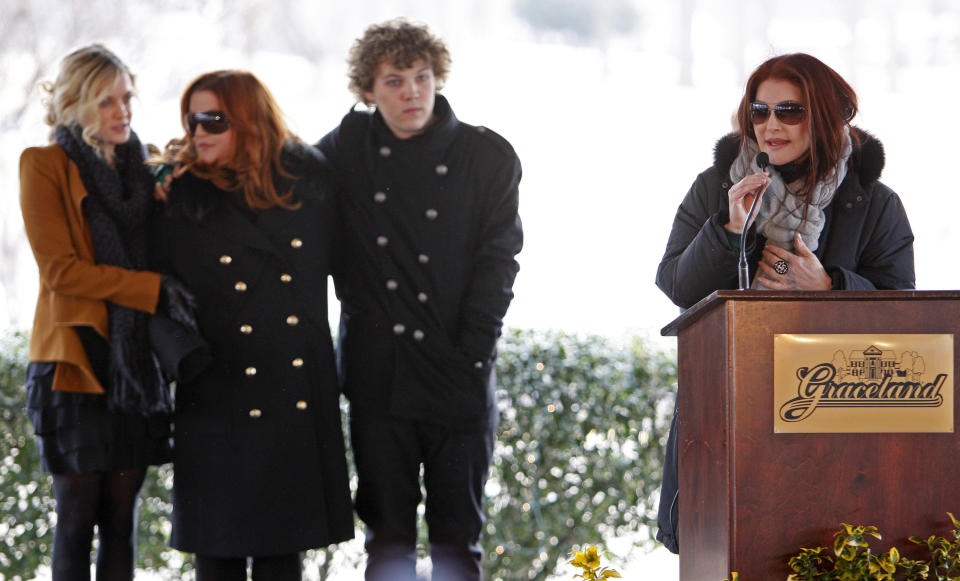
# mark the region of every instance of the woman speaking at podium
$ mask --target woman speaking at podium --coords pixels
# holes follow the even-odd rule
[[[738,131],[722,138],[715,147],[714,164],[697,177],[678,209],[655,282],[676,305],[686,309],[717,289],[737,289],[741,236],[746,235],[745,247],[753,278],[752,287],[774,290],[865,290],[914,288],[913,235],[899,196],[878,180],[884,165],[883,145],[874,137],[850,124],[858,109],[855,91],[834,70],[810,55],[799,53],[774,57],[760,65],[749,78],[737,114]],[[756,193],[762,193],[750,225],[745,219]],[[770,164],[763,173],[756,163],[760,152],[767,154]]]
[[[713,165],[698,176],[678,208],[664,254],[657,271],[656,284],[676,305],[686,309],[716,290],[743,288],[778,290],[849,290],[912,289],[915,285],[912,231],[899,196],[878,180],[884,165],[883,145],[871,135],[850,124],[858,110],[856,93],[838,73],[811,55],[799,53],[774,57],[761,64],[749,78],[736,115],[737,131],[720,139],[715,148]],[[677,525],[676,417],[668,444],[660,506],[658,538],[673,552],[678,552]]]

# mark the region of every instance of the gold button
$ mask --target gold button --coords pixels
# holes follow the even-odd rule
[[[249,417],[254,419],[259,418],[262,416],[262,411],[259,409],[256,408],[249,410]]]
[[[284,283],[288,283],[292,281],[292,277],[290,274],[284,273],[280,276],[280,280]]]
[[[248,376],[255,376],[257,372],[257,371],[256,367],[250,366],[245,369],[245,374]]]
[[[293,367],[298,368],[302,367],[304,363],[303,359],[298,357],[298,358],[293,359],[291,363]]]
[[[307,409],[308,406],[307,402],[303,400],[300,400],[296,402],[296,406],[298,410],[303,410]]]
[[[295,315],[291,315],[286,318],[286,323],[290,326],[294,326],[298,325],[299,321],[299,318]]]
[[[224,265],[229,265],[232,261],[232,257],[228,255],[223,255],[219,258],[219,262]]]
[[[397,289],[398,288],[398,284],[396,280],[390,279],[386,281],[386,285],[385,285],[387,289],[392,291]]]
[[[427,264],[430,260],[428,255],[424,254],[419,254],[418,257],[418,262],[422,264]]]
[[[379,191],[374,194],[374,201],[377,203],[382,203],[386,202],[387,198],[387,196],[384,192],[380,191]]]
[[[426,303],[428,300],[428,296],[426,293],[420,292],[417,296],[418,301],[422,303]]]
[[[425,215],[427,219],[431,220],[435,220],[438,216],[438,212],[436,209],[430,208],[425,211]]]
[[[387,146],[382,146],[379,151],[379,152],[382,157],[386,157],[390,156],[391,152],[391,149]]]
[[[446,175],[448,172],[448,168],[445,164],[440,164],[436,166],[435,171],[437,175],[442,176]]]
[[[295,248],[300,248],[303,246],[303,242],[301,239],[297,238],[293,238],[290,242],[291,247]]]
[[[245,292],[247,289],[247,285],[244,281],[239,281],[235,283],[234,287],[237,292]]]
[[[240,332],[248,335],[252,333],[253,329],[252,325],[247,324],[243,324],[240,328]]]

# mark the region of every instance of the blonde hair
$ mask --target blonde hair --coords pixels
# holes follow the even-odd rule
[[[58,75],[53,82],[45,82],[40,87],[49,95],[44,101],[47,109],[46,122],[51,128],[51,141],[56,127],[78,125],[82,128],[82,136],[85,142],[92,146],[97,152],[101,152],[101,145],[96,136],[100,130],[99,104],[109,94],[119,76],[126,74],[134,84],[134,77],[125,64],[112,52],[100,44],[93,44],[76,50],[65,57],[61,62]]]

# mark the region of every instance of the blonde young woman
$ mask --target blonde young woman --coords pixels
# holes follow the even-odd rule
[[[176,284],[147,269],[148,243],[147,232],[153,206],[151,177],[144,163],[144,149],[130,126],[135,79],[125,64],[105,47],[92,44],[64,57],[56,80],[44,86],[49,94],[46,122],[52,127],[50,146],[25,149],[20,160],[21,202],[26,232],[39,268],[40,288],[30,344],[26,386],[28,412],[37,436],[45,469],[52,474],[58,514],[53,543],[52,573],[54,581],[89,579],[92,540],[95,526],[99,537],[96,572],[97,580],[127,580],[133,578],[135,502],[148,465],[170,461],[169,395],[148,343],[147,320],[160,303],[183,299]]]

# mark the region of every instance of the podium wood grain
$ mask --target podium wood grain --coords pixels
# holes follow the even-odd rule
[[[803,547],[832,546],[833,534],[842,522],[877,526],[884,538],[870,542],[875,553],[895,545],[906,558],[927,558],[928,551],[907,541],[908,536],[950,535],[949,511],[960,517],[960,437],[957,433],[915,434],[774,434],[773,429],[773,338],[776,333],[813,334],[954,334],[954,383],[957,390],[957,369],[960,364],[960,291],[793,292],[719,291],[700,302],[663,329],[663,334],[678,336],[679,479],[680,581],[720,581],[736,570],[742,581],[785,579],[790,572],[786,562]],[[960,416],[960,397],[954,397],[954,423]]]

